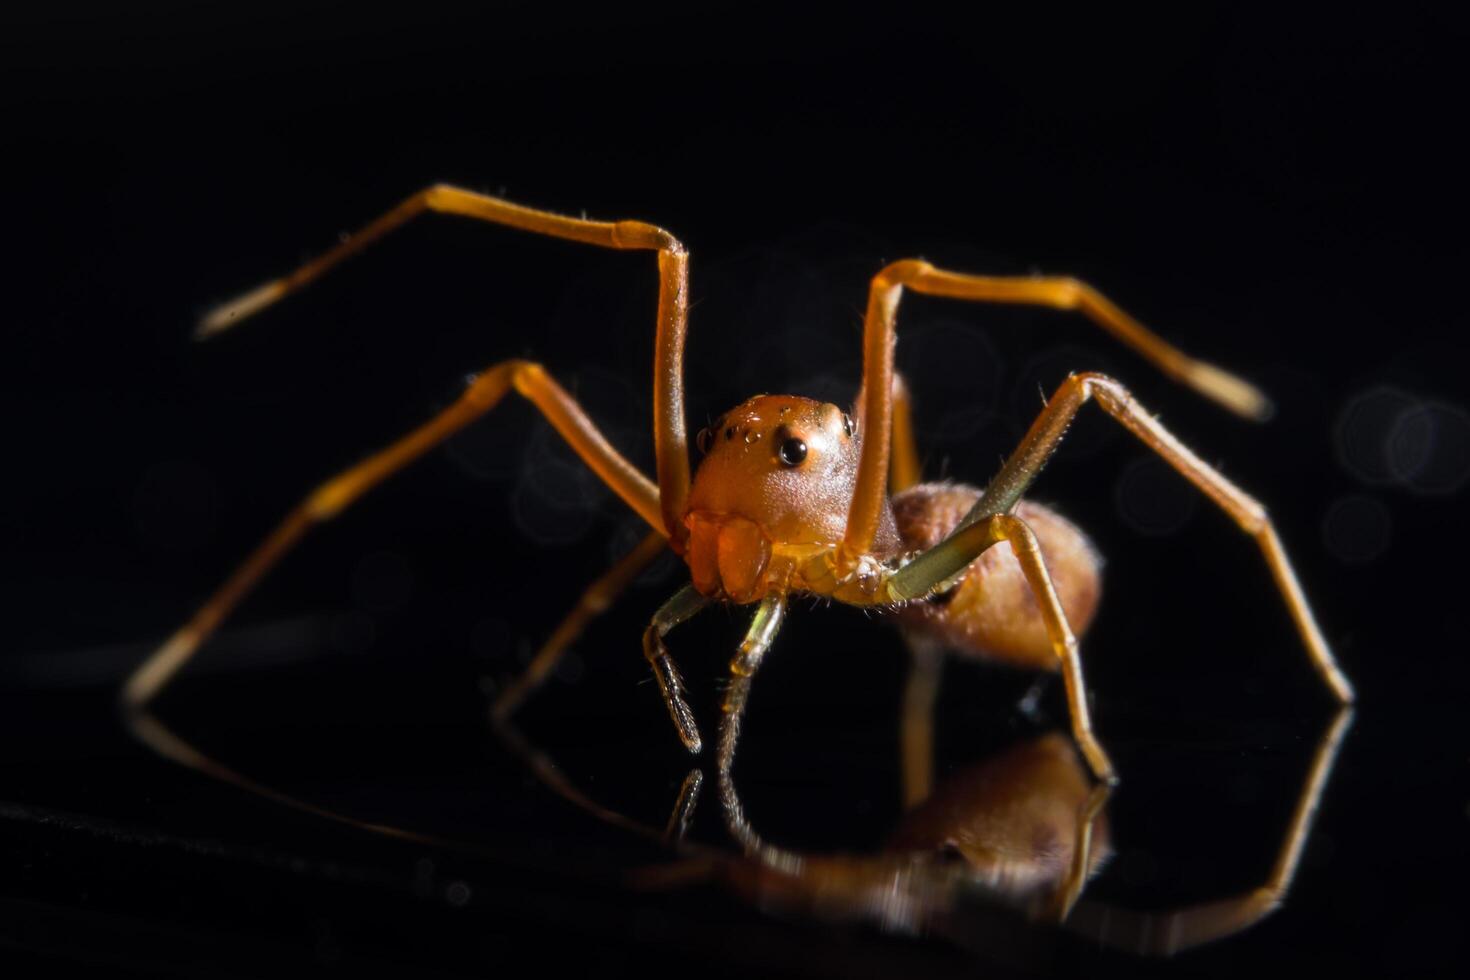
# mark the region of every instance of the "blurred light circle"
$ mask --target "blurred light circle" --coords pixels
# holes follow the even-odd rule
[[[1014,378],[1008,402],[1012,416],[1010,420],[1020,432],[1025,432],[1067,378],[1076,373],[1087,371],[1115,374],[1095,351],[1073,345],[1062,345],[1045,350],[1023,366]],[[1099,410],[1084,406],[1068,429],[1059,451],[1066,459],[1079,460],[1094,457],[1123,434],[1121,428]]]
[[[545,492],[550,478],[547,473],[542,472],[539,479],[532,481],[524,476],[512,493],[511,512],[516,526],[531,539],[541,545],[568,545],[580,539],[591,529],[595,513],[573,492],[567,492],[565,486],[559,491]],[[572,468],[564,467],[564,474]]]
[[[1145,456],[1135,460],[1127,466],[1116,483],[1115,502],[1118,513],[1126,524],[1144,535],[1163,536],[1177,532],[1192,518],[1199,503],[1198,493],[1164,461],[1154,456]]]
[[[1388,452],[1390,437],[1402,414],[1416,405],[1416,400],[1405,392],[1386,386],[1379,386],[1362,392],[1350,398],[1339,419],[1336,430],[1336,446],[1340,463],[1360,480],[1371,485],[1384,485],[1397,482]]]
[[[444,454],[460,470],[475,479],[483,481],[505,480],[514,475],[521,462],[526,438],[526,426],[518,421],[507,420],[503,415],[492,413],[468,426],[448,439],[444,445]]]
[[[1429,402],[1416,405],[1401,411],[1387,437],[1385,454],[1395,478],[1410,489],[1427,494],[1445,494],[1460,489],[1470,478],[1470,419],[1463,410],[1445,404]]]
[[[627,514],[616,526],[607,539],[606,560],[609,567],[627,557],[652,530],[642,519]],[[643,570],[634,581],[634,587],[646,587],[663,581],[682,565],[681,560],[670,550],[666,549]]]
[[[1330,506],[1323,521],[1323,537],[1328,550],[1335,557],[1346,564],[1366,564],[1375,560],[1386,552],[1392,541],[1392,518],[1387,508],[1375,498],[1360,493],[1337,498]]]
[[[950,446],[964,443],[972,439],[996,421],[998,416],[994,410],[983,406],[970,406],[952,410],[943,414],[933,428],[921,434],[916,434],[923,454],[925,441],[937,446]]]
[[[983,403],[992,406],[998,401],[1006,363],[982,327],[953,317],[906,324],[899,347],[900,371],[912,382],[914,399],[944,410],[955,404]]]

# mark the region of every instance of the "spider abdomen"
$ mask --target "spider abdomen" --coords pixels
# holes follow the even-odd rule
[[[1033,670],[1058,670],[1060,663],[1053,649],[1035,597],[1008,542],[1002,542],[980,554],[956,585],[940,595],[908,604],[896,614],[903,626],[939,640],[958,654],[992,659]],[[1035,534],[1070,626],[1080,638],[1095,613],[1101,589],[1101,558],[1082,530],[1047,507],[1024,500],[1013,511]],[[899,493],[891,500],[899,532],[909,550],[928,550],[946,537],[980,496],[979,488],[957,483],[925,483]]]

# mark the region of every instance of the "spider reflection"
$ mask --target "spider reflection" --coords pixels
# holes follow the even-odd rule
[[[726,829],[742,848],[739,855],[683,839],[704,782],[700,769],[690,772],[662,835],[675,843],[684,858],[673,865],[639,872],[633,878],[641,887],[668,888],[715,881],[766,911],[827,921],[867,922],[901,934],[938,934],[968,947],[981,935],[994,935],[996,915],[1019,912],[1034,921],[1054,923],[1101,944],[1146,955],[1168,955],[1245,930],[1279,907],[1291,886],[1340,745],[1351,723],[1352,709],[1341,709],[1320,737],[1268,876],[1260,885],[1244,893],[1185,907],[1149,913],[1121,909],[1083,897],[1084,890],[1113,854],[1112,831],[1105,811],[1111,788],[1093,782],[1071,741],[1056,731],[1018,743],[927,786],[930,770],[904,773],[906,795],[919,797],[875,853],[809,855],[766,841],[746,816],[731,770],[746,694],[738,682],[727,694],[717,777],[719,805]],[[629,828],[636,823],[589,800],[515,729],[505,724],[501,733],[551,788],[590,812]],[[653,827],[639,828],[649,836],[661,833]]]

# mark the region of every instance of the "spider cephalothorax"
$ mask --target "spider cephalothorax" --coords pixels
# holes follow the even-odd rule
[[[815,556],[838,548],[846,529],[846,510],[856,483],[861,443],[853,418],[833,404],[790,395],[757,395],[731,410],[700,433],[697,442],[704,455],[695,473],[684,521],[689,531],[686,554],[695,587],[704,595],[744,603],[758,600],[774,589],[784,589],[799,566]],[[891,512],[885,507],[874,552],[887,556],[900,545]]]

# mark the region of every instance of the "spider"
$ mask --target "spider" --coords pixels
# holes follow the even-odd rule
[[[1063,674],[1073,736],[1097,779],[1115,782],[1115,770],[1092,730],[1077,639],[1096,609],[1100,562],[1083,533],[1052,510],[1022,499],[1081,406],[1093,400],[1229,514],[1258,544],[1317,671],[1341,702],[1350,702],[1353,689],[1333,659],[1265,509],[1188,450],[1112,378],[1096,373],[1073,374],[1060,385],[1006,464],[985,488],[921,482],[907,392],[894,370],[896,315],[904,290],[976,302],[1028,304],[1078,311],[1173,378],[1246,418],[1265,417],[1269,400],[1248,382],[1178,351],[1085,283],[1068,278],[982,276],[944,270],[916,258],[888,264],[872,278],[864,324],[862,385],[852,411],[793,395],[756,395],[729,411],[696,438],[703,458],[691,480],[682,377],[688,306],[688,252],[664,229],[638,221],[605,222],[567,217],[447,185],[435,185],[411,196],[323,255],[212,310],[200,321],[199,336],[216,334],[288,296],[421,213],[444,213],[607,248],[655,252],[659,276],[653,395],[656,480],[650,480],[621,455],[541,364],[504,360],[478,374],[455,403],[420,427],[323,483],[305,497],[187,622],[128,678],[122,705],[135,719],[248,592],[312,526],[335,517],[369,490],[490,410],[512,389],[533,403],[584,462],[652,528],[647,537],[588,589],[519,679],[505,690],[491,713],[503,720],[545,676],[576,637],[666,547],[684,559],[693,579],[655,612],[642,645],[679,738],[692,754],[703,741],[664,637],[714,601],[756,606],[750,626],[729,668],[738,680],[751,677],[780,629],[791,595],[805,593],[893,613],[920,652],[942,644],[960,653]],[[905,733],[905,756],[923,754],[927,735],[916,729]],[[745,685],[735,684],[723,708],[737,715]],[[734,738],[721,738],[721,763],[733,752]]]

